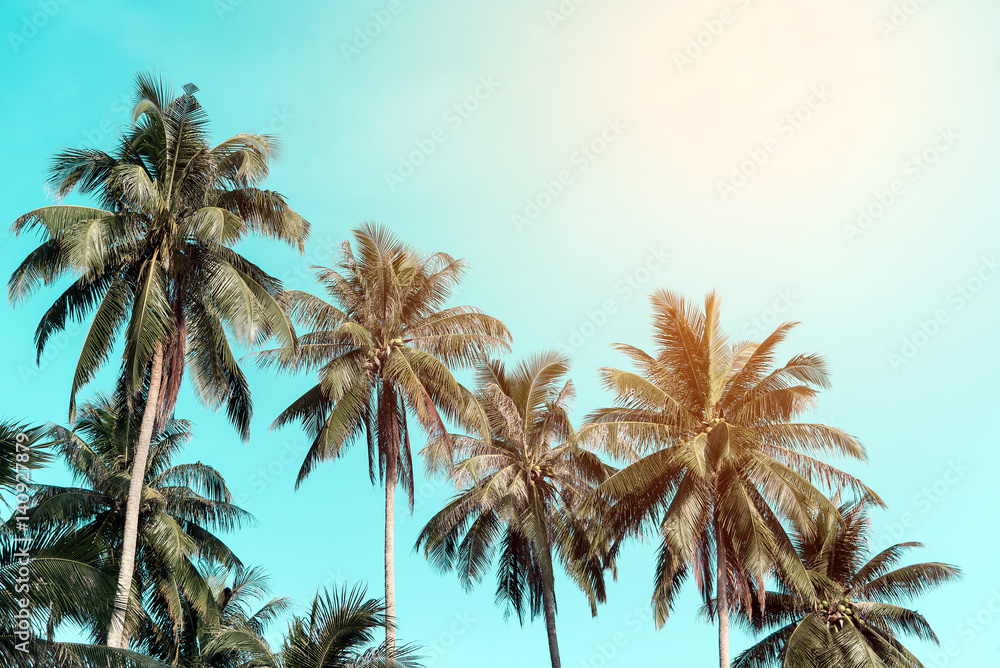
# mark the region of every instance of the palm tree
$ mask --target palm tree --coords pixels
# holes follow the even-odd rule
[[[184,601],[184,627],[177,637],[156,633],[156,625],[146,624],[140,631],[137,644],[145,653],[183,668],[249,668],[276,664],[277,660],[263,636],[269,627],[280,616],[291,610],[292,602],[287,598],[272,598],[254,610],[255,602],[267,597],[270,590],[269,579],[260,568],[236,569],[232,575],[225,569],[216,568],[206,576],[211,592],[208,610],[203,614],[188,601]]]
[[[184,625],[184,601],[204,615],[208,613],[214,599],[211,591],[195,563],[219,564],[229,568],[240,567],[240,561],[212,531],[237,529],[253,517],[234,505],[224,479],[215,469],[201,463],[172,465],[171,461],[191,436],[187,421],[171,420],[153,439],[141,497],[135,572],[124,626],[130,638],[141,626],[151,624],[160,635],[176,636]],[[132,460],[137,454],[138,415],[129,414],[108,397],[99,395],[95,400],[82,406],[79,420],[73,430],[53,425],[54,447],[80,486],[37,485],[30,501],[29,524],[36,527],[64,527],[81,539],[103,546],[103,561],[116,567],[122,556]],[[108,628],[105,615],[91,617],[87,622],[95,642],[103,641]],[[54,626],[71,610],[65,607],[52,608]],[[113,609],[107,617],[119,613]]]
[[[570,364],[565,356],[550,352],[530,357],[509,373],[501,362],[492,361],[478,368],[477,397],[489,420],[489,439],[451,435],[456,452],[465,458],[454,466],[453,477],[470,484],[429,521],[416,542],[436,566],[444,570],[455,569],[463,585],[471,589],[491,566],[499,543],[497,600],[516,612],[521,622],[527,608],[534,618],[542,602],[552,667],[560,666],[555,620],[556,608],[552,552],[556,552],[567,572],[586,594],[596,615],[596,603],[605,601],[604,567],[599,548],[590,543],[594,532],[580,508],[611,470],[593,454],[573,444],[574,431],[567,411],[575,395],[572,382],[566,379]],[[447,450],[443,437],[428,445],[429,450]]]
[[[30,471],[51,462],[51,455],[45,451],[51,444],[43,441],[44,429],[4,420],[0,425],[0,489],[15,493],[14,513],[8,522],[0,524],[0,663],[18,668],[49,666],[65,668],[130,668],[134,667],[165,668],[163,664],[130,652],[76,643],[55,642],[52,635],[56,618],[70,619],[83,626],[98,618],[107,619],[107,606],[95,605],[95,601],[111,599],[115,590],[115,578],[104,569],[103,541],[57,525],[29,526],[25,513],[31,490]]]
[[[809,455],[822,452],[859,459],[866,457],[862,444],[836,427],[790,421],[810,407],[820,388],[829,386],[826,365],[819,355],[796,355],[783,366],[771,370],[776,346],[784,340],[792,324],[781,325],[761,343],[729,343],[719,324],[719,297],[709,293],[702,312],[672,292],[658,291],[652,295],[655,356],[623,343],[614,347],[629,356],[638,369],[636,373],[610,368],[600,370],[604,387],[617,395],[617,406],[595,410],[581,436],[598,440],[612,456],[632,462],[601,485],[600,493],[612,506],[605,524],[617,536],[641,534],[648,525],[657,523],[661,539],[652,600],[657,627],[665,623],[680,585],[693,572],[705,604],[713,600],[713,579],[718,601],[709,612],[718,617],[720,667],[729,668],[728,616],[732,595],[750,596],[745,574],[758,581],[777,568],[791,585],[808,591],[809,579],[785,531],[783,520],[804,528],[810,507],[831,507],[816,483],[834,489],[845,486],[876,499],[873,493],[855,478]]]
[[[953,566],[932,562],[894,568],[906,551],[922,544],[910,542],[893,545],[868,560],[868,541],[871,531],[868,503],[863,501],[841,505],[839,515],[822,510],[816,512],[815,530],[810,533],[796,532],[794,538],[796,548],[814,583],[814,597],[805,597],[779,579],[778,590],[765,592],[763,611],[737,607],[736,611],[742,621],[755,630],[774,629],[769,635],[736,657],[734,668],[791,668],[855,666],[867,668],[923,668],[923,664],[899,641],[898,634],[911,634],[921,639],[937,642],[937,638],[926,619],[919,613],[901,606],[904,601],[960,576],[960,571]]]
[[[51,285],[68,272],[77,278],[45,313],[34,335],[39,357],[49,339],[71,320],[81,321],[93,312],[71,388],[70,419],[74,419],[76,395],[106,361],[123,327],[125,344],[120,387],[130,397],[142,396],[145,407],[132,475],[114,619],[107,639],[112,648],[122,646],[124,615],[132,574],[138,527],[139,499],[151,434],[171,416],[186,366],[191,370],[199,399],[212,408],[225,404],[229,418],[246,441],[252,408],[248,388],[226,336],[257,345],[274,333],[290,344],[295,337],[275,298],[279,282],[232,249],[243,237],[254,232],[302,246],[309,230],[309,224],[288,207],[282,195],[257,188],[277,150],[274,137],[240,133],[213,147],[207,143],[207,116],[195,96],[197,88],[189,83],[177,98],[152,76],[137,76],[133,122],[112,155],[96,149],[66,150],[55,156],[48,179],[61,197],[75,189],[98,200],[99,208],[58,204],[36,209],[20,217],[10,229],[14,235],[38,229],[45,238],[14,272],[9,281],[9,300],[18,304],[42,285]]]
[[[339,262],[335,268],[317,268],[317,276],[330,298],[330,302],[302,291],[287,291],[281,296],[290,316],[310,331],[298,337],[296,348],[271,349],[258,354],[262,365],[291,371],[318,370],[318,382],[278,416],[273,428],[298,420],[313,440],[296,479],[296,488],[320,461],[334,459],[363,433],[367,436],[370,478],[385,483],[385,597],[387,618],[395,616],[394,567],[394,517],[396,484],[402,485],[413,507],[413,466],[407,417],[412,415],[430,435],[446,434],[442,416],[459,420],[466,416],[471,397],[449,370],[469,366],[495,349],[506,347],[511,335],[501,322],[470,306],[443,307],[465,271],[465,262],[442,253],[426,256],[400,242],[385,229],[368,223],[353,231],[357,252],[347,240],[341,245]],[[393,644],[393,625],[387,625],[386,631],[390,649]]]
[[[106,603],[115,592],[115,575],[106,568],[106,549],[101,538],[76,532],[68,527],[52,524],[30,528],[30,541],[26,545],[24,531],[18,530],[16,519],[0,525],[0,664],[17,668],[57,667],[62,668],[166,668],[165,664],[126,650],[77,643],[57,642],[53,635],[57,621],[70,620],[81,626],[93,624],[96,619],[107,623],[110,610]]]
[[[307,615],[297,617],[290,623],[277,668],[420,668],[414,648],[410,646],[395,647],[395,633],[392,644],[388,639],[382,644],[374,644],[375,633],[378,628],[395,627],[382,601],[366,598],[366,590],[356,587],[349,591],[345,589],[339,592],[318,592]]]

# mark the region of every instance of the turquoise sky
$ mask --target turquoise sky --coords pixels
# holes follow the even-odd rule
[[[959,564],[966,579],[917,602],[942,639],[942,648],[914,643],[927,666],[996,665],[1000,607],[994,479],[999,459],[994,421],[999,366],[993,343],[999,323],[998,235],[1000,7],[994,0],[841,0],[835,4],[792,0],[580,0],[288,2],[185,0],[157,4],[75,0],[11,1],[0,8],[3,85],[0,218],[8,222],[48,201],[43,178],[49,156],[65,146],[111,147],[116,130],[126,123],[135,71],[157,70],[175,84],[197,83],[219,139],[242,131],[277,132],[284,140],[284,155],[268,182],[314,225],[305,255],[254,241],[244,251],[292,287],[313,288],[308,265],[329,263],[331,246],[364,220],[380,221],[420,248],[466,257],[472,268],[457,301],[476,305],[505,321],[515,335],[515,356],[561,345],[573,355],[579,415],[609,401],[595,382],[598,366],[627,364],[608,348],[616,340],[649,347],[647,293],[662,286],[697,300],[714,287],[724,295],[724,324],[736,338],[760,338],[781,320],[801,321],[785,353],[820,351],[831,361],[835,385],[820,398],[816,418],[848,430],[869,446],[870,465],[848,465],[886,498],[890,510],[876,515],[876,549],[898,539],[927,543],[914,557]],[[223,417],[203,410],[186,390],[177,413],[196,422],[196,437],[185,457],[218,466],[259,525],[229,537],[239,556],[272,572],[275,591],[305,605],[319,586],[366,581],[373,596],[381,594],[381,491],[370,488],[361,450],[319,469],[296,493],[292,485],[306,442],[296,429],[268,433],[268,423],[308,384],[308,378],[271,378],[249,368],[256,409],[251,444],[242,445]],[[470,595],[408,550],[423,524],[451,492],[441,481],[420,479],[416,513],[397,522],[397,585],[400,637],[424,644],[430,667],[543,665],[547,658],[542,621],[522,629],[494,607],[491,580]],[[664,629],[655,632],[648,611],[653,568],[651,544],[626,549],[616,583],[595,620],[565,579],[558,581],[560,642],[565,666],[708,665],[716,655],[715,630],[699,618],[692,584]],[[36,421],[65,420],[71,374],[82,340],[78,330],[56,338],[39,367],[34,362],[31,334],[53,291],[15,309],[3,304],[2,415]],[[7,277],[36,241],[1,237],[0,272]],[[108,373],[92,389],[109,389]],[[736,632],[734,650],[750,641]]]

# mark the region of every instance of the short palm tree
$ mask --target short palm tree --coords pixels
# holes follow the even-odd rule
[[[203,614],[208,614],[213,596],[196,563],[217,564],[231,568],[240,566],[240,561],[212,531],[237,529],[253,518],[234,504],[223,477],[214,469],[201,463],[173,465],[171,461],[191,436],[188,422],[171,419],[157,435],[152,444],[142,493],[138,526],[137,563],[124,627],[130,638],[144,624],[153,624],[157,633],[176,637],[184,624],[184,601]],[[80,486],[37,485],[32,496],[28,522],[35,527],[58,526],[71,530],[76,535],[104,546],[104,562],[117,568],[122,555],[132,460],[136,455],[139,416],[128,414],[109,397],[99,396],[82,407],[74,430],[56,426],[50,428],[56,450]],[[118,612],[107,607],[110,614],[89,619],[90,634],[97,643],[105,640],[107,618]],[[70,612],[64,608],[55,611],[59,616]]]
[[[770,634],[736,658],[734,668],[837,668],[841,666],[855,666],[859,668],[923,668],[923,664],[900,642],[898,635],[911,634],[922,640],[938,641],[926,619],[919,613],[901,606],[904,601],[961,576],[954,566],[933,562],[894,568],[908,549],[922,546],[911,542],[894,545],[868,559],[868,542],[871,532],[868,503],[863,502],[841,505],[839,516],[825,511],[816,511],[815,530],[807,534],[796,532],[793,537],[797,550],[814,583],[814,597],[805,597],[779,579],[777,591],[766,591],[763,611],[737,607],[736,612],[754,630],[772,629]]]
[[[277,660],[264,636],[270,626],[280,617],[292,609],[292,600],[284,597],[269,599],[258,607],[257,602],[267,598],[270,590],[269,579],[260,568],[237,569],[232,575],[227,569],[216,568],[206,576],[212,594],[207,610],[203,613],[185,599],[183,630],[177,635],[157,633],[157,624],[146,624],[139,632],[136,645],[147,654],[182,668],[251,668],[276,664]]]
[[[134,118],[113,155],[96,149],[67,149],[54,157],[49,179],[60,197],[75,189],[98,200],[98,207],[59,204],[36,209],[18,218],[11,230],[16,235],[37,229],[44,240],[17,268],[9,280],[9,298],[15,303],[69,273],[77,278],[44,314],[34,337],[39,357],[53,334],[93,313],[72,384],[70,414],[73,419],[76,394],[107,360],[123,328],[124,352],[120,384],[124,395],[141,400],[146,407],[135,457],[116,601],[117,609],[108,638],[109,646],[122,646],[123,613],[134,566],[140,489],[154,427],[162,426],[172,413],[185,368],[191,371],[199,399],[212,408],[222,404],[243,438],[247,439],[251,412],[249,389],[228,342],[229,335],[247,344],[258,344],[274,333],[290,344],[295,340],[291,327],[275,299],[279,282],[232,249],[246,235],[256,233],[296,244],[301,249],[309,228],[279,194],[257,188],[276,153],[275,139],[266,135],[238,134],[213,147],[208,143],[207,117],[189,83],[176,98],[155,78],[141,74],[136,81]]]
[[[527,359],[509,373],[501,362],[491,361],[478,368],[477,398],[487,416],[490,428],[489,438],[451,435],[456,454],[462,457],[452,472],[458,482],[469,484],[426,524],[416,544],[442,570],[455,570],[466,589],[480,581],[493,562],[499,545],[496,598],[515,611],[520,621],[527,610],[533,617],[543,608],[552,667],[560,668],[556,628],[553,553],[557,555],[570,576],[586,594],[596,616],[596,604],[605,600],[603,553],[591,543],[593,525],[581,511],[597,484],[602,483],[610,471],[594,454],[578,447],[573,440],[574,431],[567,412],[576,392],[567,377],[570,363],[564,355],[548,352]],[[429,450],[447,450],[443,437],[428,445]]]
[[[258,358],[263,365],[291,371],[318,370],[318,382],[275,419],[275,428],[297,420],[313,439],[295,482],[297,487],[320,461],[334,459],[363,433],[367,438],[370,478],[385,483],[385,596],[387,617],[395,617],[394,550],[395,487],[401,484],[413,505],[413,467],[408,421],[411,415],[433,436],[447,433],[442,416],[459,419],[468,414],[470,395],[452,375],[451,369],[469,366],[497,348],[506,348],[510,335],[501,322],[470,306],[444,307],[465,270],[465,262],[442,253],[426,256],[405,245],[381,226],[366,224],[353,232],[356,249],[344,241],[336,268],[317,268],[317,276],[330,298],[330,302],[302,291],[287,291],[281,295],[290,315],[309,332],[298,337],[297,347],[263,351]],[[391,647],[393,627],[389,625],[386,632]]]
[[[796,554],[782,522],[805,528],[810,508],[831,506],[816,484],[831,488],[850,487],[862,494],[878,498],[855,478],[809,455],[821,452],[863,460],[865,452],[860,443],[836,427],[791,421],[811,406],[819,388],[828,386],[827,366],[818,355],[797,355],[784,365],[771,370],[776,346],[783,341],[792,325],[781,325],[761,343],[730,343],[720,328],[718,296],[709,293],[702,312],[672,292],[658,291],[652,295],[655,354],[651,355],[631,345],[618,344],[614,347],[630,357],[639,372],[605,368],[600,371],[605,388],[616,394],[617,406],[594,411],[580,436],[598,440],[612,456],[633,462],[601,484],[600,491],[611,507],[604,524],[616,537],[641,534],[649,525],[658,526],[660,545],[652,600],[657,626],[666,620],[680,584],[693,573],[705,603],[718,599],[710,612],[718,617],[720,667],[729,668],[728,612],[733,596],[749,597],[745,574],[758,582],[775,569],[783,573],[791,585],[809,590],[809,578]]]
[[[391,645],[388,640],[380,644],[375,642],[376,631],[394,626],[382,601],[367,598],[365,589],[355,587],[350,590],[318,592],[307,615],[297,617],[290,623],[276,668],[421,668],[413,646],[395,646],[395,633]]]

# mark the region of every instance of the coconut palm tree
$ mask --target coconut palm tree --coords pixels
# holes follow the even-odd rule
[[[734,668],[794,668],[855,666],[861,668],[923,668],[923,664],[899,641],[904,633],[937,643],[937,638],[927,620],[920,614],[901,605],[906,600],[959,577],[961,572],[952,565],[930,562],[894,567],[909,549],[922,546],[912,542],[896,544],[869,558],[868,548],[871,526],[868,503],[862,501],[842,505],[838,516],[825,510],[815,511],[815,530],[808,533],[796,531],[793,538],[798,552],[814,583],[814,597],[805,597],[779,578],[777,591],[766,591],[763,610],[736,606],[735,611],[741,620],[756,631],[771,629],[769,635],[736,657]]]
[[[197,88],[189,83],[176,98],[154,76],[137,76],[133,121],[112,154],[95,149],[69,149],[55,155],[48,179],[61,198],[75,189],[96,199],[98,207],[57,204],[36,209],[18,218],[11,229],[13,235],[39,230],[44,240],[15,271],[9,281],[9,298],[14,304],[69,273],[76,279],[45,313],[34,335],[39,357],[48,341],[71,320],[81,321],[93,313],[71,387],[70,415],[72,420],[77,393],[106,361],[123,328],[124,350],[120,388],[131,398],[142,396],[146,407],[134,463],[114,618],[108,638],[110,646],[120,647],[138,529],[139,495],[154,427],[162,426],[172,413],[185,369],[191,370],[199,400],[212,408],[225,404],[228,416],[246,440],[252,410],[248,388],[227,337],[258,345],[272,334],[291,344],[294,333],[276,301],[278,282],[232,249],[243,237],[255,233],[302,246],[310,226],[289,208],[280,194],[258,188],[278,150],[274,137],[240,133],[213,147],[208,142],[206,113],[195,96]]]
[[[217,567],[205,575],[212,594],[206,613],[202,613],[187,600],[183,601],[184,611],[184,624],[181,633],[177,635],[158,633],[156,624],[146,624],[139,631],[136,645],[149,655],[183,668],[249,668],[255,666],[276,665],[277,659],[263,636],[271,624],[292,609],[292,600],[285,597],[271,598],[257,608],[255,603],[269,596],[269,579],[260,568],[254,567],[231,572]]]
[[[241,562],[212,531],[237,529],[253,518],[234,504],[223,477],[214,469],[202,463],[172,465],[172,460],[190,437],[188,422],[171,419],[152,441],[140,507],[135,575],[124,626],[130,638],[144,625],[152,625],[155,633],[175,637],[183,626],[185,608],[182,602],[207,615],[214,598],[195,562],[236,568]],[[122,556],[132,460],[137,454],[140,415],[130,414],[108,397],[99,395],[95,400],[82,406],[76,426],[71,430],[54,425],[50,430],[55,449],[80,486],[36,485],[30,501],[28,524],[35,527],[63,526],[80,538],[103,546],[103,562],[116,568]],[[104,642],[109,618],[118,612],[108,607],[109,616],[93,616],[86,623],[95,642]],[[63,606],[53,609],[53,622],[56,626],[71,610]]]
[[[781,325],[761,343],[730,343],[719,325],[719,297],[709,293],[702,312],[672,292],[658,291],[652,295],[655,355],[629,345],[616,345],[638,368],[637,373],[605,367],[600,373],[605,388],[616,394],[616,406],[594,411],[580,436],[598,441],[612,456],[632,462],[601,484],[600,491],[611,507],[604,524],[615,536],[639,535],[649,526],[658,526],[660,542],[652,600],[657,626],[667,619],[680,584],[693,573],[705,603],[716,600],[709,613],[718,618],[720,667],[729,668],[729,610],[733,596],[750,597],[745,575],[758,582],[776,568],[790,584],[808,592],[810,582],[782,522],[805,528],[810,507],[833,507],[816,485],[829,488],[848,487],[877,500],[876,495],[855,478],[811,456],[818,452],[864,460],[866,452],[857,440],[835,427],[791,421],[811,406],[820,388],[828,386],[827,366],[818,355],[796,355],[784,365],[771,370],[776,346],[784,340],[792,324]]]
[[[286,291],[281,298],[291,317],[309,332],[298,337],[297,346],[263,351],[257,356],[263,366],[290,371],[317,370],[318,382],[280,414],[273,427],[300,421],[312,440],[296,480],[296,488],[320,461],[334,459],[363,433],[367,437],[370,479],[385,484],[385,597],[387,618],[395,616],[394,563],[395,486],[401,485],[413,507],[413,467],[408,420],[412,415],[431,436],[447,433],[442,417],[461,419],[469,416],[470,394],[453,376],[450,370],[469,366],[497,348],[506,348],[510,335],[503,323],[470,306],[444,307],[465,270],[465,262],[443,253],[424,255],[404,244],[382,227],[367,223],[353,232],[356,249],[346,240],[341,246],[339,262],[335,268],[317,268],[317,276],[330,298],[330,302],[302,291]],[[390,649],[393,642],[392,625],[386,625]]]
[[[574,431],[567,411],[576,393],[568,377],[569,359],[558,353],[547,352],[526,359],[510,373],[499,360],[481,365],[477,372],[477,397],[490,423],[489,439],[452,435],[455,452],[463,457],[451,472],[460,484],[469,484],[429,521],[418,538],[417,548],[424,547],[425,554],[439,569],[456,571],[466,589],[476,585],[492,565],[498,546],[496,599],[515,611],[522,623],[526,610],[534,617],[542,603],[552,668],[560,668],[556,627],[553,552],[588,598],[595,616],[597,603],[605,601],[604,567],[599,547],[591,544],[592,525],[580,510],[597,485],[603,481],[611,470],[592,453],[579,448],[573,441]],[[443,437],[428,445],[431,452],[449,453]]]
[[[130,668],[134,667],[165,668],[163,664],[131,652],[75,643],[56,642],[53,637],[54,625],[57,619],[70,619],[81,626],[100,618],[106,625],[108,608],[103,604],[115,594],[115,578],[105,569],[103,541],[98,536],[88,535],[57,525],[31,526],[25,514],[32,487],[29,473],[51,461],[51,455],[44,450],[52,444],[43,441],[44,429],[10,421],[0,422],[0,489],[14,493],[13,514],[8,522],[0,524],[0,663],[17,668],[44,666],[67,668]]]
[[[394,626],[382,601],[366,598],[366,590],[356,587],[350,590],[318,592],[307,615],[297,617],[290,623],[281,652],[280,661],[274,668],[421,668],[413,646],[395,646],[395,633],[391,645],[388,640],[380,644],[375,644],[376,629]]]

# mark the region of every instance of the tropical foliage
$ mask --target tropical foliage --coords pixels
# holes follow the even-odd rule
[[[871,532],[868,502],[856,502],[841,505],[838,513],[816,510],[810,533],[798,532],[793,536],[797,551],[813,582],[813,597],[804,596],[779,578],[777,591],[766,591],[763,608],[739,609],[742,620],[756,631],[771,629],[767,636],[737,657],[733,668],[791,668],[855,666],[877,668],[922,668],[923,663],[898,640],[902,634],[937,643],[937,637],[924,616],[899,604],[932,588],[956,579],[960,572],[953,566],[935,562],[896,567],[906,552],[922,545],[914,542],[894,544],[868,559],[868,542]]]
[[[152,441],[140,508],[136,566],[125,626],[129,638],[147,626],[146,634],[175,636],[183,624],[184,602],[206,615],[213,597],[197,565],[213,564],[232,569],[242,564],[214,532],[238,529],[253,518],[234,504],[225,481],[215,469],[203,464],[173,464],[172,459],[191,437],[188,422],[171,419]],[[135,415],[123,411],[110,397],[101,396],[81,408],[79,421],[72,430],[56,426],[51,428],[54,446],[79,485],[71,487],[48,485],[36,485],[28,515],[30,526],[66,528],[69,536],[103,547],[102,565],[116,569],[124,538],[126,499],[138,431]],[[89,631],[94,642],[106,642],[107,627],[100,623],[91,623]],[[68,610],[52,609],[53,623],[57,624]]]
[[[294,320],[310,331],[298,337],[297,346],[263,351],[259,356],[262,365],[288,371],[316,370],[319,380],[274,421],[274,427],[300,421],[312,440],[295,484],[300,484],[320,461],[338,458],[345,447],[364,434],[367,440],[370,480],[385,483],[385,588],[388,619],[395,616],[394,569],[395,486],[401,485],[413,509],[414,467],[408,419],[411,415],[430,436],[448,439],[444,418],[462,421],[474,412],[470,393],[453,377],[451,369],[468,366],[495,349],[506,348],[510,335],[501,322],[470,306],[446,307],[447,300],[465,272],[465,263],[441,252],[425,256],[376,225],[364,225],[353,232],[355,247],[346,241],[341,247],[337,267],[317,269],[317,278],[330,297],[328,301],[302,291],[285,291],[280,299]],[[391,646],[393,632],[390,624],[385,628]]]
[[[557,569],[581,590],[595,616],[627,541],[652,538],[658,545],[651,602],[656,626],[666,623],[684,581],[693,576],[708,617],[718,623],[720,667],[729,668],[729,618],[765,637],[737,657],[736,668],[921,668],[902,636],[937,641],[928,619],[906,607],[910,598],[959,577],[958,568],[943,563],[897,564],[914,543],[900,543],[869,557],[870,510],[883,502],[869,487],[820,457],[865,461],[867,452],[857,439],[836,427],[803,421],[830,379],[824,358],[801,353],[777,365],[778,350],[794,324],[782,324],[762,341],[731,341],[722,330],[718,296],[709,294],[701,308],[660,289],[651,294],[653,352],[617,343],[635,369],[602,368],[598,376],[612,399],[574,428],[568,356],[544,351],[509,368],[495,355],[508,351],[512,336],[501,321],[474,307],[449,305],[468,266],[444,252],[426,254],[375,223],[360,226],[337,249],[334,266],[313,268],[324,297],[289,289],[236,249],[251,235],[303,249],[311,227],[278,193],[261,188],[280,146],[273,136],[243,133],[212,145],[206,115],[191,84],[176,95],[154,76],[136,77],[133,116],[112,151],[68,148],[53,157],[48,180],[60,201],[17,217],[12,234],[37,233],[41,239],[8,280],[12,304],[70,279],[41,318],[33,340],[38,357],[73,322],[87,325],[70,388],[70,426],[35,427],[0,420],[0,497],[12,514],[0,527],[0,664],[22,668],[415,668],[421,665],[418,647],[396,643],[395,539],[396,488],[401,487],[412,513],[417,472],[410,427],[418,424],[428,471],[456,484],[457,494],[427,522],[416,543],[435,569],[454,572],[469,590],[495,569],[497,603],[521,622],[543,616],[552,667],[561,666],[557,632]],[[175,463],[191,438],[190,423],[173,415],[185,376],[204,407],[224,410],[242,440],[249,440],[252,405],[248,379],[236,359],[242,347],[265,369],[311,376],[311,386],[273,421],[274,428],[297,422],[310,439],[295,485],[362,438],[367,445],[369,480],[385,486],[384,599],[369,598],[363,586],[318,591],[303,615],[287,597],[272,596],[266,573],[239,560],[222,537],[253,520],[234,501],[221,471],[202,463]],[[109,391],[77,407],[77,397],[112,357],[120,367]],[[42,483],[35,473],[56,459],[73,484]],[[455,374],[473,371],[475,390],[468,390]],[[82,632],[92,644],[62,642],[68,633]],[[61,202],[73,193],[90,199],[89,206]],[[281,620],[289,626],[279,643],[271,633]]]
[[[809,576],[794,550],[785,526],[806,530],[813,507],[833,509],[818,484],[827,489],[848,488],[875,500],[877,496],[855,478],[811,456],[820,453],[863,459],[866,452],[857,440],[835,427],[792,421],[810,407],[820,388],[828,386],[827,366],[819,355],[797,354],[783,365],[772,369],[777,345],[783,341],[792,325],[780,326],[762,342],[731,343],[721,329],[718,296],[709,293],[701,311],[672,292],[658,291],[652,295],[655,355],[623,343],[614,346],[637,366],[637,372],[608,368],[600,370],[605,388],[616,395],[617,405],[592,412],[587,430],[612,456],[633,462],[604,481],[599,490],[612,504],[603,521],[611,536],[641,535],[653,525],[660,541],[652,599],[657,626],[666,621],[681,583],[693,573],[701,594],[719,623],[720,666],[729,666],[728,613],[734,598],[752,599],[747,582],[761,583],[773,571],[803,592],[810,591]]]
[[[509,372],[501,361],[492,360],[477,369],[477,398],[489,421],[489,438],[462,435],[440,436],[427,446],[432,458],[447,467],[451,453],[462,458],[450,472],[458,483],[469,485],[427,523],[416,543],[440,570],[455,570],[466,589],[479,582],[495,560],[497,575],[496,600],[515,612],[522,623],[526,614],[544,613],[552,666],[558,668],[560,661],[556,631],[556,607],[553,556],[555,552],[570,578],[584,591],[596,616],[598,603],[605,600],[604,572],[607,567],[599,545],[594,545],[596,520],[583,511],[595,485],[605,480],[610,470],[596,455],[577,446],[568,411],[576,391],[568,378],[569,359],[551,351],[529,358]]]
[[[213,147],[207,139],[207,114],[195,96],[197,88],[190,84],[176,97],[157,79],[142,74],[136,78],[133,120],[113,155],[97,149],[68,149],[54,157],[48,178],[60,198],[76,190],[97,200],[99,207],[58,204],[32,210],[14,221],[12,234],[39,231],[44,240],[15,270],[9,281],[9,297],[14,304],[68,274],[76,278],[47,311],[36,329],[35,342],[39,359],[52,335],[93,312],[71,387],[70,418],[74,418],[76,395],[106,361],[123,327],[124,350],[118,390],[131,402],[137,399],[145,406],[129,493],[126,530],[116,597],[116,613],[109,637],[110,646],[123,647],[125,607],[134,564],[140,488],[151,438],[173,413],[185,368],[190,368],[198,396],[210,408],[225,404],[228,416],[244,439],[248,438],[252,410],[248,385],[228,341],[230,335],[247,345],[259,345],[274,334],[290,345],[295,342],[292,327],[277,301],[278,282],[232,248],[249,234],[260,234],[302,247],[310,229],[306,221],[289,208],[281,195],[256,187],[266,175],[277,148],[273,137],[241,133]]]

